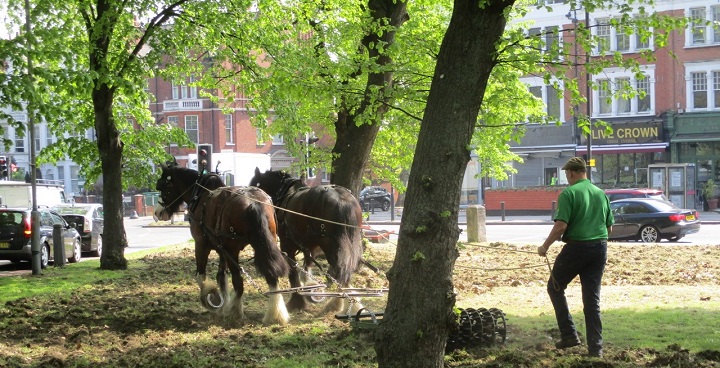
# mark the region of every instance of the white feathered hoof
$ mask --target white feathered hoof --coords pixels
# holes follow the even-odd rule
[[[262,321],[264,325],[285,325],[290,321],[290,317],[281,294],[272,294],[268,296],[267,309]]]
[[[334,314],[342,312],[345,312],[345,299],[337,297],[334,297],[329,299],[329,300],[325,305],[319,315],[324,315],[332,313]]]
[[[221,310],[226,303],[225,296],[221,292],[217,285],[206,281],[201,284],[200,297],[200,301],[203,306],[208,310],[217,312],[217,311]]]
[[[225,321],[230,324],[233,325],[241,324],[245,319],[244,310],[242,298],[238,298],[233,292],[230,296],[224,305],[221,313]]]

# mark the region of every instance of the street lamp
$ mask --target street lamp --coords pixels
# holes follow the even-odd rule
[[[590,61],[590,53],[586,51],[585,68],[585,81],[586,113],[586,117],[588,121],[588,127],[589,129],[586,140],[587,146],[587,178],[592,181],[592,167],[589,166],[592,158],[592,132],[590,96],[590,76],[587,67]],[[575,79],[579,81],[579,76],[577,31],[578,27],[577,9],[573,8],[565,16],[572,21],[574,26],[574,32],[575,36],[574,43],[574,62]],[[578,132],[574,135],[576,140],[580,142],[579,138],[581,133],[578,125],[579,105],[575,103],[574,110],[574,127]],[[585,23],[584,27],[589,31],[589,24],[590,20],[588,11],[584,9],[585,17]]]

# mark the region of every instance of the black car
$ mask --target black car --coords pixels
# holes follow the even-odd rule
[[[31,248],[32,237],[31,214],[31,209],[5,208],[0,208],[0,260],[8,260],[12,262],[31,261],[32,257]],[[71,263],[78,262],[81,257],[81,238],[77,230],[66,222],[59,214],[46,208],[38,208],[40,222],[38,227],[41,250],[41,268],[45,268],[54,257],[53,244],[53,228],[55,224],[61,225],[65,256]]]
[[[362,207],[364,211],[371,211],[376,208],[380,208],[383,211],[389,211],[391,204],[391,196],[385,188],[377,186],[371,186],[362,189],[359,195],[359,200]]]
[[[82,252],[91,252],[92,256],[100,257],[103,249],[102,238],[104,223],[103,204],[94,204],[76,203],[74,204],[65,204],[56,206],[51,208],[58,213],[70,224],[74,224],[77,231],[81,234],[82,248]]]
[[[688,234],[697,233],[701,226],[697,211],[690,209],[681,209],[668,202],[646,198],[629,198],[610,202],[610,206],[615,220],[609,239],[614,240],[638,240],[650,243],[659,242],[662,238],[671,241],[677,241]]]

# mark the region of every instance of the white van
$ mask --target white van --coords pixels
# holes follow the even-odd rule
[[[33,206],[32,195],[32,189],[31,184],[18,181],[0,181],[0,207],[17,208],[30,208]],[[63,186],[46,181],[36,183],[37,205],[51,207],[67,202]]]

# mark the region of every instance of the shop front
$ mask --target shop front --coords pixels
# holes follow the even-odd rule
[[[664,139],[662,120],[649,120],[647,121],[608,121],[609,126],[612,130],[608,130],[604,127],[593,127],[591,141],[591,158],[595,160],[595,165],[592,169],[592,178],[594,183],[602,187],[608,188],[647,187],[648,166],[652,164],[664,163],[669,161],[668,144]],[[577,153],[587,159],[587,135],[582,135],[581,142],[576,149]]]
[[[720,113],[714,112],[710,113],[689,113],[674,115],[669,119],[670,137],[671,148],[673,153],[671,162],[696,164],[696,178],[697,188],[703,188],[708,180],[712,179],[716,183],[720,183]],[[698,202],[705,202],[702,191],[698,191]]]

